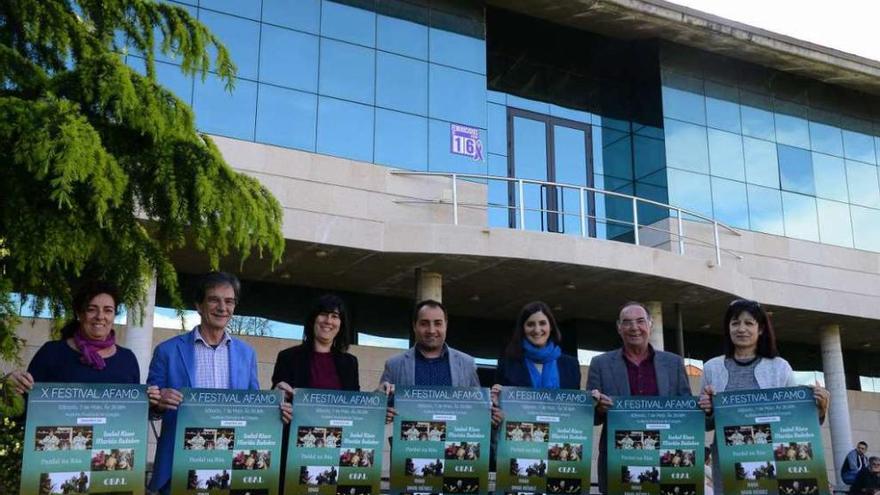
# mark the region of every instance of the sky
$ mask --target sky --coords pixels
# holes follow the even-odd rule
[[[880,61],[880,31],[877,27],[877,21],[880,16],[880,0],[838,0],[831,2],[816,0],[669,0],[674,3],[753,26],[875,60]]]

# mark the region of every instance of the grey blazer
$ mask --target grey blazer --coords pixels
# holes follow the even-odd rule
[[[595,389],[608,396],[627,396],[631,394],[622,348],[593,357],[589,367],[587,391]],[[691,396],[692,394],[684,366],[683,359],[676,354],[655,350],[654,363],[659,395],[664,396]],[[607,493],[607,486],[606,429],[604,428],[605,416],[597,413],[595,417],[596,424],[603,424],[599,445],[598,472],[598,480],[601,493]]]
[[[380,379],[380,383],[386,382],[397,385],[406,386],[415,385],[415,346],[406,351],[390,358],[386,361],[383,373]],[[457,387],[480,386],[477,375],[475,361],[471,356],[445,345],[449,357],[452,385]]]

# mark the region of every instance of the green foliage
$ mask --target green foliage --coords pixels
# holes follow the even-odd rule
[[[182,306],[170,253],[185,246],[202,251],[214,268],[224,256],[236,256],[243,260],[254,252],[278,261],[283,250],[280,204],[256,180],[231,170],[209,138],[196,132],[192,110],[156,82],[153,55],[155,50],[174,55],[184,73],[204,77],[206,69],[215,70],[231,90],[235,69],[227,51],[204,26],[180,7],[146,0],[5,0],[0,3],[0,357],[9,358],[19,349],[12,332],[17,321],[8,296],[11,290],[39,296],[59,315],[69,308],[72,284],[83,277],[101,277],[119,285],[123,301],[136,316],[150,276],[155,273],[178,307]],[[124,64],[122,52],[128,49],[146,54],[146,75],[140,75]]]
[[[24,421],[22,415],[24,411],[24,403],[23,398],[11,389],[7,382],[0,380],[0,415],[3,419],[0,423],[0,493],[17,493],[20,487],[20,476],[22,465],[22,460],[24,429]]]

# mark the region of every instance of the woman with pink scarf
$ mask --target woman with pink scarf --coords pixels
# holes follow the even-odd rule
[[[74,318],[62,328],[60,340],[47,342],[37,351],[26,371],[20,370],[11,373],[9,379],[19,393],[24,394],[31,390],[35,382],[102,383],[141,384],[137,359],[131,350],[117,345],[113,324],[117,311],[118,294],[116,288],[106,282],[92,282],[82,286],[73,297]],[[149,387],[148,394],[151,402],[158,401],[159,393],[157,387]]]

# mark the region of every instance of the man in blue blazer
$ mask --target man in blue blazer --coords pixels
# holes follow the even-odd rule
[[[607,411],[613,407],[613,396],[692,396],[682,357],[675,354],[654,350],[649,341],[653,327],[653,323],[645,306],[638,302],[628,302],[620,308],[617,329],[623,344],[621,348],[595,356],[589,367],[587,388],[598,402],[594,422],[603,425],[599,446],[598,475],[600,493],[607,493],[607,451],[606,440],[607,432],[604,426]]]
[[[156,347],[150,365],[147,383],[159,387],[161,396],[159,403],[152,412],[162,417],[162,427],[155,458],[153,475],[149,486],[150,490],[165,494],[169,493],[172,468],[177,409],[183,398],[180,389],[187,387],[259,390],[255,351],[245,342],[232,337],[224,330],[231,319],[240,295],[240,283],[234,275],[214,271],[204,276],[198,288],[195,306],[201,317],[201,324],[189,332],[170,338]],[[282,417],[287,422],[290,417],[290,404],[285,402],[282,406]]]

